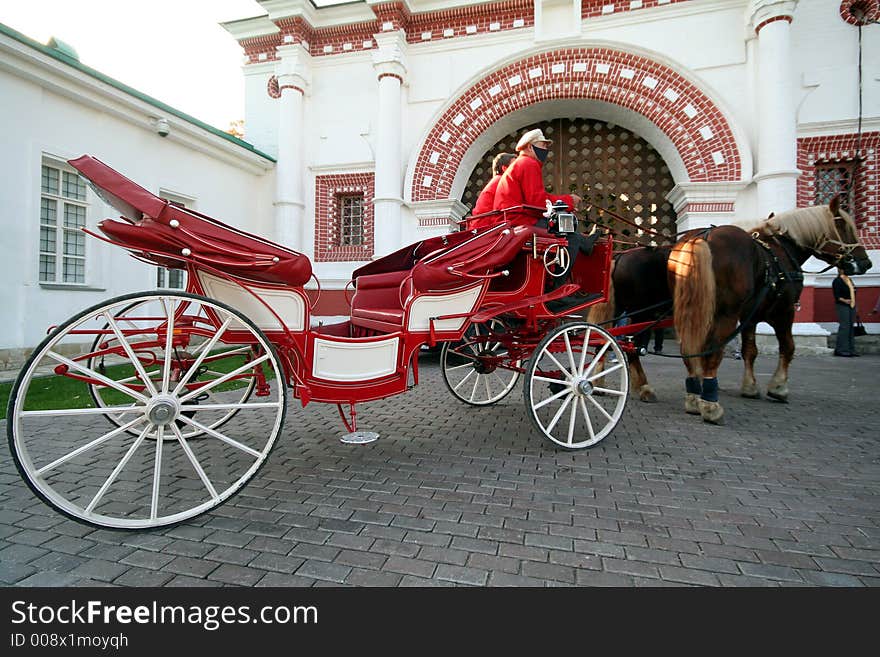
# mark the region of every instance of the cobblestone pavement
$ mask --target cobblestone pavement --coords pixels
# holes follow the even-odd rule
[[[369,446],[346,446],[339,442],[340,424],[333,406],[291,403],[283,435],[264,467],[239,496],[213,511],[175,528],[136,534],[98,530],[65,519],[37,500],[19,477],[4,442],[0,472],[0,583],[18,586],[118,585],[122,586],[501,585],[749,585],[870,586],[880,584],[880,440],[876,396],[880,356],[849,359],[805,355],[792,364],[791,404],[747,400],[736,397],[741,363],[727,359],[721,371],[721,398],[728,415],[726,427],[712,427],[682,412],[683,367],[673,359],[648,358],[646,367],[662,400],[651,406],[631,398],[618,428],[595,449],[575,452],[558,450],[535,434],[525,415],[520,385],[500,405],[472,410],[452,400],[442,384],[436,357],[423,358],[422,384],[409,394],[360,407],[361,428],[380,430],[383,438]],[[759,380],[766,383],[776,360],[766,356],[758,361]]]

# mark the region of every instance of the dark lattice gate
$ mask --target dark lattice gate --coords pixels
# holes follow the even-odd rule
[[[613,222],[608,216],[598,217],[594,210],[590,219],[598,219],[620,231],[625,231],[646,244],[673,241],[676,231],[676,215],[665,195],[673,188],[674,182],[667,166],[655,149],[642,138],[618,126],[587,118],[566,118],[553,120],[526,126],[504,137],[485,153],[472,173],[461,201],[472,208],[479,193],[491,177],[491,160],[500,152],[515,152],[515,144],[524,132],[533,128],[541,128],[546,136],[553,140],[553,147],[544,168],[546,188],[554,193],[578,193],[589,203],[608,208],[640,226],[645,226],[663,235],[665,239],[661,240],[618,222]]]

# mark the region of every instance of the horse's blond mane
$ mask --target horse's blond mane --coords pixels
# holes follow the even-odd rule
[[[835,231],[832,214],[828,205],[824,205],[796,209],[780,213],[747,230],[747,232],[757,232],[763,236],[786,235],[801,247],[809,248],[815,246],[821,242],[828,236],[835,236]],[[850,222],[848,215],[841,211],[841,215]]]

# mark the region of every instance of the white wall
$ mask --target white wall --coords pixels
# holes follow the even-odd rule
[[[64,160],[84,154],[92,154],[154,193],[164,189],[194,198],[199,211],[249,231],[266,233],[270,225],[273,188],[271,173],[259,175],[197,150],[169,137],[165,139],[148,129],[49,90],[0,68],[0,125],[4,126],[0,139],[3,155],[0,171],[0,225],[3,237],[0,247],[4,275],[0,295],[4,318],[0,325],[0,350],[32,347],[42,339],[48,326],[57,324],[90,305],[127,292],[155,288],[156,269],[131,259],[124,251],[88,237],[86,287],[55,289],[39,283],[38,263],[41,160],[45,153]],[[98,221],[117,214],[89,191],[87,225],[94,229]]]

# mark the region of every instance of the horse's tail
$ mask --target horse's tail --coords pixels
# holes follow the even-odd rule
[[[695,354],[703,351],[714,320],[716,301],[716,282],[712,264],[712,254],[708,243],[702,237],[681,242],[675,246],[670,254],[667,266],[672,279],[671,283],[674,287],[674,323],[681,345],[682,354]],[[695,366],[698,361],[693,359]]]
[[[615,307],[615,296],[613,276],[616,265],[616,260],[611,263],[611,269],[609,275],[610,281],[608,298],[606,302],[596,304],[590,307],[587,317],[588,322],[595,325],[602,325],[608,323],[614,317]]]

